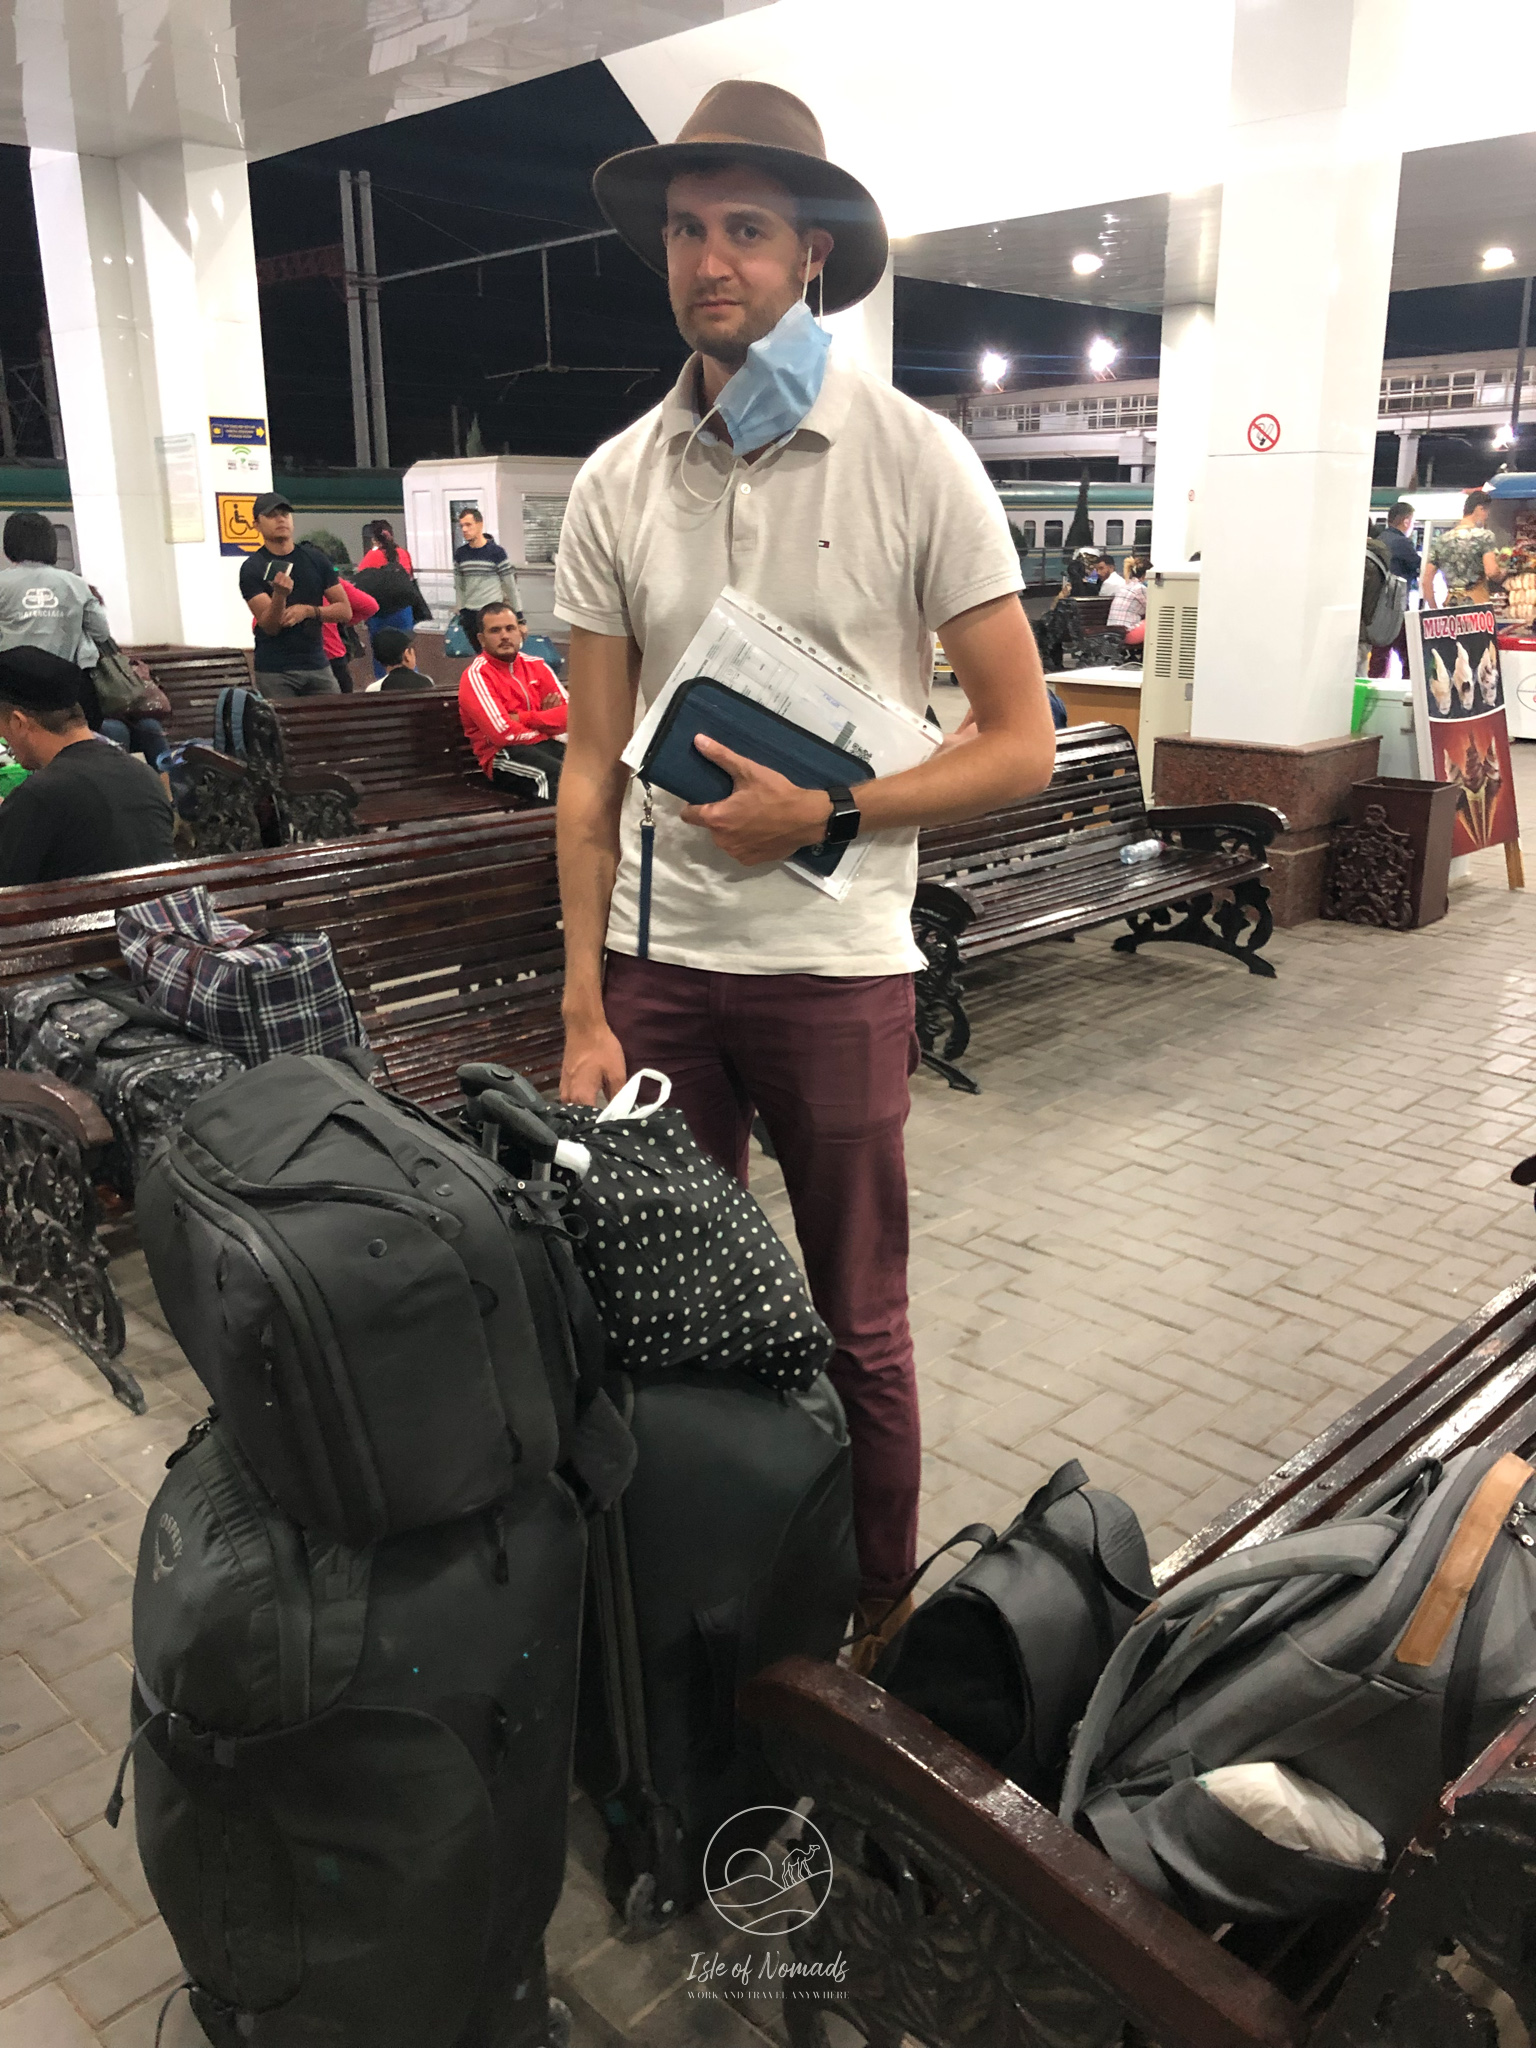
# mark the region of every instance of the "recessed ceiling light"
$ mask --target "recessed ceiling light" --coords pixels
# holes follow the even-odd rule
[[[1504,245],[1495,245],[1484,250],[1482,254],[1482,267],[1486,270],[1495,270],[1510,266],[1514,261],[1513,251]]]
[[[1094,274],[1103,267],[1103,258],[1096,253],[1088,252],[1079,252],[1073,256],[1071,267],[1076,275],[1085,277]]]

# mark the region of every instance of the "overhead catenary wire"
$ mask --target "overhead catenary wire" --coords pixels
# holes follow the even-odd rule
[[[659,366],[609,365],[575,365],[556,363],[553,358],[551,301],[548,256],[548,249],[561,243],[547,243],[540,246],[543,311],[546,351],[544,361],[506,371],[486,373],[486,382],[511,382],[530,374],[625,374],[637,383],[648,376],[659,374]],[[594,237],[579,237],[572,240],[590,240]]]

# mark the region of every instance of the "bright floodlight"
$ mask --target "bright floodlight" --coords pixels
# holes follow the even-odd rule
[[[1093,275],[1103,267],[1103,258],[1096,253],[1088,252],[1079,252],[1072,257],[1072,267],[1075,274],[1082,277]]]
[[[986,350],[981,357],[979,367],[980,378],[984,388],[1000,388],[1009,368],[1009,359],[994,350]]]
[[[1515,444],[1518,438],[1517,431],[1507,424],[1494,431],[1490,444],[1495,451],[1507,448]]]
[[[1486,270],[1502,269],[1511,265],[1515,259],[1511,249],[1502,245],[1495,245],[1484,250],[1482,254],[1482,267]]]
[[[1119,348],[1107,338],[1097,337],[1089,344],[1087,355],[1088,365],[1096,377],[1107,372],[1118,358]]]

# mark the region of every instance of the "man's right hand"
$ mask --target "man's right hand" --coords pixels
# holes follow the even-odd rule
[[[280,594],[285,598],[294,589],[292,575],[286,571],[279,571],[273,578],[271,584],[272,590]]]
[[[601,1094],[611,1101],[625,1084],[627,1073],[622,1047],[602,1016],[593,1021],[579,1026],[568,1021],[560,1084],[560,1100],[575,1104],[596,1105]]]

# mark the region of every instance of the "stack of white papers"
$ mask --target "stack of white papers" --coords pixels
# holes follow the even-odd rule
[[[917,714],[881,695],[770,611],[728,586],[719,596],[620,757],[636,772],[680,684],[698,677],[708,677],[867,762],[878,777],[920,765],[941,745],[943,734]],[[867,854],[868,841],[854,841],[830,876],[819,875],[792,859],[785,863],[793,873],[839,901],[846,896]]]

